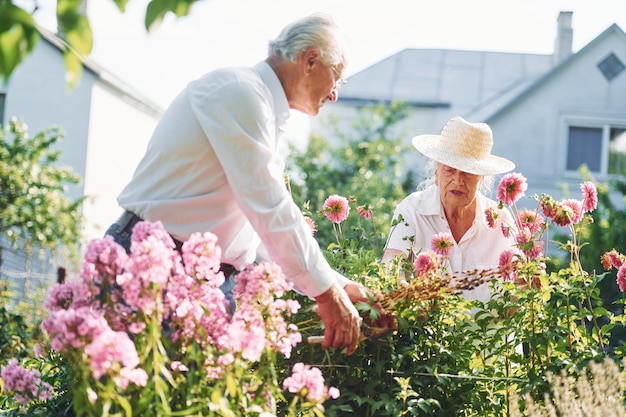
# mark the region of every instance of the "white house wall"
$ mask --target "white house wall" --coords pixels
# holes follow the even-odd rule
[[[626,72],[623,72],[611,81],[607,81],[596,65],[612,52],[626,64],[626,41],[618,32],[612,32],[600,42],[580,51],[571,62],[566,62],[563,68],[545,80],[528,96],[502,114],[491,121],[496,143],[494,148],[495,152],[512,159],[517,165],[516,170],[528,178],[529,191],[549,193],[556,197],[560,196],[560,184],[569,182],[573,197],[580,198],[577,186],[581,179],[578,175],[573,175],[565,171],[565,159],[567,152],[567,125],[563,122],[569,118],[583,118],[590,120],[618,122],[626,125]],[[599,177],[600,182],[608,178]]]
[[[94,86],[91,104],[92,115],[89,130],[89,142],[86,159],[85,194],[89,198],[84,207],[84,213],[88,222],[84,235],[89,239],[101,237],[106,229],[122,213],[115,199],[131,178],[138,163],[144,152],[151,134],[157,122],[157,117],[143,111],[133,102],[126,100],[121,92],[102,83]]]

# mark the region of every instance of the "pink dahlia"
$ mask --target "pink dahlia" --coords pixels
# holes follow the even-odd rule
[[[503,204],[512,205],[522,197],[527,189],[527,185],[526,178],[518,173],[511,173],[504,175],[498,186],[497,193],[498,198]]]
[[[502,276],[505,281],[515,281],[517,278],[516,261],[515,256],[512,250],[509,249],[502,252],[499,257],[499,266]]]
[[[314,235],[317,230],[318,230],[315,222],[311,217],[305,216],[304,219],[310,229],[311,233],[311,235]]]
[[[324,215],[333,223],[340,223],[344,221],[348,216],[350,209],[349,205],[349,201],[344,197],[335,194],[327,198],[324,203],[323,208]]]
[[[581,201],[580,200],[572,199],[567,199],[563,201],[562,202],[563,205],[571,207],[573,211],[572,224],[578,224],[582,218],[583,212],[583,205]]]
[[[626,264],[622,264],[622,265],[619,269],[617,275],[617,283],[621,292],[625,292],[626,290]]]
[[[417,255],[414,263],[415,271],[416,275],[425,275],[429,273],[434,272],[439,268],[439,263],[437,257],[435,253],[430,251],[422,252]]]
[[[499,213],[493,208],[489,208],[484,211],[486,221],[489,228],[495,228],[497,224],[497,221],[499,217]]]
[[[431,240],[431,249],[436,253],[442,256],[448,256],[451,252],[454,246],[455,242],[453,237],[450,233],[443,232],[441,233],[435,234]]]
[[[586,181],[580,185],[582,193],[582,197],[583,201],[582,203],[584,212],[590,212],[596,209],[598,201],[598,198],[596,186],[590,181]]]
[[[601,257],[601,262],[605,270],[611,270],[613,267],[617,269],[621,267],[624,262],[625,257],[614,249],[604,253]]]
[[[367,205],[357,206],[357,213],[362,217],[366,219],[370,219],[372,217],[373,213],[372,209]]]

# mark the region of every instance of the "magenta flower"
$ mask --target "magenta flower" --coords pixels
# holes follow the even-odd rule
[[[597,190],[595,184],[590,181],[586,181],[580,185],[582,193],[582,197],[583,203],[582,202],[584,212],[590,212],[596,209],[598,201],[598,197]]]
[[[349,205],[349,201],[344,197],[334,194],[336,195],[332,195],[326,199],[323,205],[323,211],[325,216],[332,222],[337,224],[343,222],[348,217],[350,209]]]
[[[370,219],[373,215],[373,210],[367,205],[357,206],[357,213],[362,217],[366,219]]]
[[[454,238],[451,234],[446,232],[435,234],[431,240],[431,249],[439,255],[444,256],[448,256],[451,252],[455,244]]]
[[[524,194],[528,186],[525,177],[518,173],[507,173],[500,181],[497,191],[498,198],[501,202],[510,206],[517,202]]]

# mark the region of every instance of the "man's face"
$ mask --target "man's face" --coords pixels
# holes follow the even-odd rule
[[[342,77],[342,72],[343,66],[334,66],[323,63],[318,53],[308,53],[306,50],[303,54],[306,61],[306,72],[299,89],[290,100],[290,107],[312,116],[318,115],[324,104],[328,101],[335,102],[338,97],[338,89],[346,82]],[[312,47],[312,50],[316,51],[318,50]]]

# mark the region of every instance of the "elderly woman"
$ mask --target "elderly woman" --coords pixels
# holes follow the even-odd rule
[[[429,163],[434,170],[434,177],[419,185],[417,191],[405,198],[397,207],[394,214],[394,223],[387,241],[382,260],[388,262],[398,256],[410,259],[419,252],[430,250],[432,237],[443,232],[450,233],[454,239],[454,245],[449,256],[448,272],[457,272],[498,267],[501,252],[512,247],[514,240],[504,236],[500,228],[489,228],[484,215],[486,208],[495,208],[508,223],[512,224],[511,216],[507,211],[499,210],[497,202],[485,196],[493,184],[493,176],[512,170],[516,166],[511,161],[491,154],[493,137],[490,127],[483,123],[471,123],[460,117],[454,117],[446,124],[440,135],[420,135],[413,138],[412,143],[420,152],[431,159]],[[489,287],[485,284],[471,290],[462,293],[466,299],[487,302],[490,297]]]

